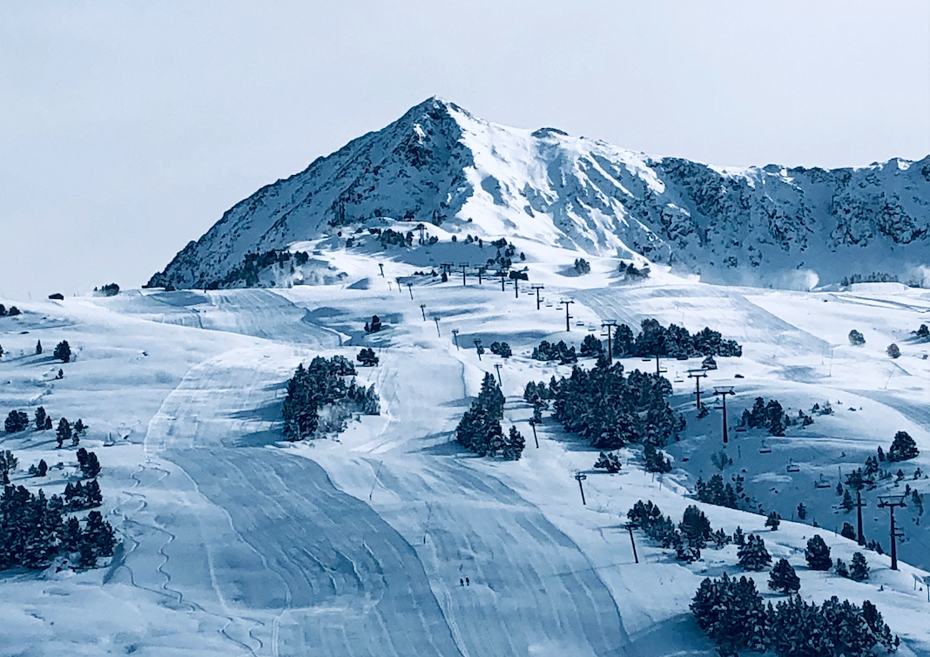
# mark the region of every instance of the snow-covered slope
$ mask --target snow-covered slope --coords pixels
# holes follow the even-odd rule
[[[328,157],[320,157],[301,173],[269,185],[234,206],[199,241],[188,244],[163,271],[152,277],[149,285],[181,288],[242,285],[227,278],[247,254],[283,249],[296,242],[353,234],[359,229],[403,221],[406,231],[420,224],[442,227],[441,239],[471,235],[485,239],[522,237],[532,270],[536,246],[598,256],[642,256],[655,263],[671,264],[675,273],[698,274],[706,281],[808,289],[817,282],[838,283],[843,277],[885,271],[904,282],[923,281],[930,256],[930,156],[918,162],[896,160],[855,169],[790,169],[773,165],[736,170],[718,168],[676,158],[657,159],[550,128],[533,131],[509,128],[484,121],[451,103],[434,98],[414,107],[385,129],[362,136]],[[340,279],[312,261],[300,279],[306,282],[332,282]],[[391,248],[391,258],[409,262],[411,248]],[[282,285],[288,281],[273,278],[260,283]]]
[[[539,339],[579,341],[610,318],[634,324],[649,316],[697,330],[708,324],[745,345],[742,359],[722,359],[701,388],[732,384],[731,421],[758,395],[780,399],[792,414],[829,399],[837,412],[776,438],[750,433],[732,433],[724,476],[744,475],[748,494],[786,519],[776,533],[764,528],[764,516],[698,503],[716,528],[763,533],[768,550],[797,568],[804,600],[821,601],[829,596],[874,602],[902,641],[901,656],[930,654],[926,584],[930,531],[914,504],[899,511],[901,571],[891,571],[888,557],[867,552],[872,578],[862,583],[806,568],[802,549],[816,532],[847,562],[858,546],[833,532],[849,515],[836,507],[837,466],[849,472],[901,429],[915,437],[922,454],[903,464],[908,484],[927,495],[930,478],[911,479],[917,466],[930,473],[929,346],[908,336],[930,313],[930,293],[887,286],[859,292],[803,293],[679,283],[615,286],[607,269],[571,280],[539,265],[546,297],[538,310],[533,296],[468,278],[396,288],[393,280],[411,267],[385,258],[340,252],[332,264],[355,275],[344,284],[271,290],[130,291],[115,297],[17,303],[24,315],[0,319],[0,413],[43,405],[54,417],[82,418],[91,428],[81,444],[100,455],[105,514],[123,542],[112,563],[94,571],[0,572],[0,653],[15,655],[395,655],[708,656],[716,654],[687,609],[702,577],[739,574],[734,546],[705,550],[700,561],[684,565],[637,534],[638,564],[622,516],[639,499],[651,499],[676,520],[690,503],[697,478],[719,472],[709,455],[720,450],[720,415],[697,419],[686,370],[697,362],[666,361],[675,408],[687,416],[688,429],[669,449],[676,470],[659,477],[642,470],[639,447],[621,450],[622,471],[612,476],[592,469],[597,453],[546,416],[535,447],[522,394],[525,382],[568,373],[568,368],[526,357]],[[363,344],[379,351],[380,367],[359,369],[359,383],[374,384],[382,399],[382,416],[360,418],[338,437],[295,444],[282,442],[280,411],[286,381],[296,365],[317,355],[354,357]],[[505,427],[517,426],[529,442],[519,462],[481,459],[458,448],[452,433],[487,372],[497,365],[503,382]],[[13,482],[54,493],[76,479],[73,447],[57,451],[53,437],[31,429],[0,438],[21,460]],[[889,479],[866,493],[866,536],[888,548],[887,512],[875,507],[876,494],[898,490]],[[66,338],[78,356],[56,380],[59,362],[33,352],[37,338],[49,347]],[[515,356],[505,360],[467,348],[476,339],[509,341]],[[25,469],[39,459],[66,464],[43,480],[27,476]],[[370,337],[360,327],[377,312],[388,328]],[[762,572],[754,575],[766,601],[779,601]],[[556,302],[574,298],[570,333]],[[865,346],[850,347],[845,335],[853,327],[865,334]],[[805,523],[790,522],[799,500],[810,510]],[[893,362],[883,351],[893,340],[903,353]],[[628,359],[625,368],[652,368],[654,363]],[[582,507],[575,473],[586,472]],[[359,279],[357,272],[376,272],[383,263],[386,275]],[[824,476],[832,488],[813,485]]]

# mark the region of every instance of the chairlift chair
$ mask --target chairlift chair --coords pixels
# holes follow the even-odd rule
[[[771,447],[767,446],[764,440],[759,450],[760,455],[761,454],[767,454],[772,452],[772,451]]]
[[[800,471],[799,465],[794,463],[793,464],[793,460],[789,460],[789,464],[786,467],[786,471],[789,473],[796,473]]]
[[[832,486],[829,481],[824,478],[822,473],[819,479],[815,483],[815,487],[819,489],[823,489],[832,488]]]

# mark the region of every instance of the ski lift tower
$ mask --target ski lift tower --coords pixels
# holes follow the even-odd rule
[[[534,284],[530,287],[535,290],[536,298],[537,310],[539,310],[541,302],[540,294],[540,290],[544,289],[544,285],[540,284]]]
[[[713,395],[720,398],[722,403],[723,419],[723,443],[728,444],[728,432],[726,398],[729,395],[734,395],[735,393],[732,387],[714,387]]]
[[[566,316],[566,331],[570,333],[570,319],[574,318],[569,313],[569,305],[575,302],[571,300],[564,299],[559,302],[564,305]]]
[[[891,552],[891,570],[898,570],[897,557],[897,550],[896,548],[897,538],[903,536],[903,532],[896,529],[894,514],[894,508],[906,506],[904,499],[906,496],[902,494],[894,495],[878,495],[879,502],[877,506],[880,508],[888,508],[890,513],[890,530]]]
[[[700,386],[700,379],[708,377],[705,369],[692,369],[688,371],[688,377],[695,379],[695,385],[696,407],[700,410],[701,406],[700,395],[701,395]]]
[[[601,321],[601,329],[606,329],[606,335],[608,343],[608,354],[609,362],[612,366],[612,329],[615,331],[618,325],[615,319],[609,319]]]

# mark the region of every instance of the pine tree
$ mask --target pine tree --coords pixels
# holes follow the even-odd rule
[[[82,569],[90,569],[96,567],[98,558],[96,552],[92,543],[91,543],[83,533],[78,546],[79,557],[78,558],[78,567]]]
[[[16,410],[11,410],[5,420],[4,427],[7,433],[14,433],[22,431],[26,429],[30,422],[27,414],[24,412]]]
[[[521,433],[517,430],[515,426],[511,426],[504,446],[502,455],[505,460],[519,460],[525,447],[525,440]]]
[[[10,484],[9,475],[18,465],[18,460],[10,450],[0,450],[0,482],[5,486]]]
[[[630,327],[625,324],[621,324],[617,328],[614,333],[612,349],[613,347],[614,356],[625,357],[632,355],[634,340],[634,336]]]
[[[916,443],[912,437],[905,431],[898,431],[895,435],[891,446],[887,453],[887,459],[893,462],[897,462],[910,459],[915,458],[919,453]]]
[[[855,528],[848,522],[844,522],[841,532],[841,536],[850,540],[856,540],[857,537]]]
[[[762,538],[750,533],[745,544],[738,549],[738,562],[741,568],[745,570],[756,571],[763,570],[768,567],[772,559],[765,546]]]
[[[48,466],[44,459],[40,459],[36,469],[36,477],[45,477],[47,474]]]
[[[754,402],[752,409],[745,417],[749,428],[754,428],[766,426],[766,408],[764,399],[761,397],[757,397]]]
[[[43,352],[42,343],[41,345],[41,340],[38,340],[36,346],[35,351],[36,355],[41,355]]]
[[[56,433],[56,437],[59,449],[61,448],[64,442],[73,438],[72,427],[66,418],[62,417],[59,421]]]
[[[849,578],[849,571],[846,563],[841,558],[837,558],[835,562],[835,571],[837,575],[845,578]]]
[[[69,552],[77,551],[81,540],[81,531],[80,524],[77,518],[72,516],[68,519],[63,528],[61,536],[61,545],[64,551]]]
[[[69,344],[66,340],[62,340],[56,347],[53,354],[54,358],[62,361],[66,363],[70,362],[72,358],[72,352]]]
[[[582,342],[579,353],[581,357],[585,358],[590,357],[596,358],[604,353],[604,349],[599,339],[593,335],[589,334],[585,336]]]
[[[97,556],[112,556],[114,552],[115,544],[114,532],[112,526],[104,520],[102,514],[98,511],[91,511],[87,517],[85,530],[83,535],[86,541],[92,545]]]
[[[766,527],[770,527],[772,531],[777,531],[781,521],[780,515],[777,512],[773,511],[768,515],[765,524]]]
[[[798,518],[801,520],[805,520],[807,516],[807,509],[803,503],[799,503],[797,510]]]
[[[663,452],[656,449],[654,445],[650,442],[645,442],[643,452],[645,468],[648,472],[661,473],[666,473],[671,472],[672,468],[671,463]]]
[[[707,540],[711,538],[712,530],[710,522],[702,511],[696,505],[689,505],[684,511],[682,520],[678,528],[689,545],[698,549],[703,549],[706,545]]]
[[[84,462],[80,463],[80,467],[85,478],[94,479],[100,474],[101,468],[98,458],[94,452],[88,453]]]
[[[849,490],[848,489],[843,492],[843,499],[841,503],[841,507],[848,513],[852,511],[855,506],[855,504],[852,498]]]
[[[47,415],[44,407],[41,406],[36,409],[35,415],[35,422],[36,430],[44,430],[46,423]]]
[[[790,594],[797,593],[800,588],[800,581],[794,569],[786,559],[780,559],[772,569],[768,583],[768,588],[772,590],[780,591],[785,594]]]
[[[603,469],[612,474],[620,471],[621,465],[619,458],[615,453],[601,451],[599,455],[598,459],[594,465],[594,469]]]
[[[826,544],[820,535],[816,535],[807,541],[805,553],[805,558],[809,567],[813,570],[824,571],[829,570],[833,563],[830,553],[830,549]]]
[[[860,551],[853,554],[849,569],[849,577],[855,581],[866,581],[869,577],[869,568],[864,555]]]
[[[733,543],[738,546],[744,546],[746,542],[745,535],[741,527],[737,526],[738,527],[734,530],[733,539]]]

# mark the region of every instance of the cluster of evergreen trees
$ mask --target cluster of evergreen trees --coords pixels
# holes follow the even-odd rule
[[[346,420],[353,411],[369,415],[380,415],[380,400],[372,384],[368,389],[353,382],[346,384],[345,376],[356,376],[355,366],[345,357],[337,355],[328,360],[323,357],[316,356],[306,368],[301,363],[292,378],[288,381],[287,394],[282,407],[285,437],[293,441],[311,438],[319,433],[344,431]]]
[[[244,255],[241,262],[228,272],[223,279],[208,282],[202,278],[196,283],[194,287],[213,290],[221,288],[228,288],[243,285],[247,287],[256,287],[259,283],[260,273],[268,267],[289,265],[292,273],[296,267],[306,264],[309,260],[309,254],[305,252],[292,252],[285,250],[274,249],[264,252],[249,252]]]
[[[598,358],[603,355],[605,351],[601,342],[598,338],[590,334],[584,338],[580,347],[579,353],[582,358]]]
[[[690,563],[700,558],[702,550],[710,543],[719,549],[731,541],[722,530],[714,532],[709,521],[703,512],[693,505],[686,508],[680,523],[676,524],[670,516],[664,516],[658,506],[650,501],[644,502],[640,500],[627,512],[627,518],[634,527],[641,528],[645,534],[663,548],[675,550],[677,559]]]
[[[116,543],[114,530],[98,511],[91,511],[82,525],[76,517],[64,518],[65,513],[97,507],[103,502],[98,480],[94,479],[85,485],[80,482],[67,484],[63,497],[56,495],[47,498],[41,488],[36,495],[23,486],[4,485],[0,502],[0,570],[21,567],[32,569],[45,569],[57,555],[72,559],[76,552],[78,567],[83,568],[95,567],[99,558],[113,555]]]
[[[874,272],[865,275],[859,274],[854,274],[851,276],[845,277],[841,280],[841,284],[844,288],[857,283],[880,282],[897,282],[898,278],[896,275],[882,272]]]
[[[722,474],[713,474],[706,483],[700,476],[696,484],[696,495],[699,501],[710,504],[735,509],[741,508],[740,502],[743,502],[742,506],[746,511],[754,506],[753,500],[744,491],[745,479],[740,475],[736,475],[733,479],[734,485],[729,482],[725,483]]]
[[[541,361],[558,361],[562,364],[569,364],[577,362],[578,357],[574,346],[568,346],[562,339],[558,343],[552,344],[544,339],[532,352],[531,358]]]
[[[56,347],[53,353],[54,358],[62,361],[66,364],[72,360],[72,352],[69,344],[66,340],[62,340]]]
[[[651,271],[647,263],[641,268],[637,268],[633,262],[627,263],[621,262],[618,269],[620,274],[624,276],[624,280],[633,281],[643,280],[649,277]]]
[[[765,428],[772,436],[784,436],[787,427],[791,421],[777,400],[772,399],[767,402],[761,397],[757,397],[751,410],[744,410],[741,419],[741,425],[750,428]],[[803,414],[801,422],[806,422],[803,418],[811,418]],[[804,425],[811,424],[812,420]]]
[[[355,358],[361,365],[366,367],[377,366],[379,362],[379,357],[377,356],[372,348],[362,348]]]
[[[503,417],[504,397],[498,384],[490,373],[485,373],[478,397],[464,414],[456,429],[456,439],[459,444],[480,456],[500,456],[506,460],[519,460],[526,443],[524,439],[515,426],[511,426],[508,435],[504,434],[501,423]]]
[[[642,443],[653,448],[663,447],[669,440],[676,438],[685,425],[684,418],[674,412],[666,400],[673,390],[670,382],[663,377],[634,370],[625,377],[623,366],[618,363],[610,365],[606,358],[601,358],[595,367],[589,370],[575,366],[570,376],[557,380],[553,377],[546,393],[552,403],[554,418],[562,424],[566,431],[578,434],[587,439],[594,448],[608,450],[620,448],[630,443]]]
[[[713,356],[736,357],[742,356],[742,347],[734,340],[722,338],[721,334],[707,327],[692,335],[685,328],[672,324],[665,329],[656,319],[642,320],[640,333],[635,336],[629,326],[622,324],[615,329],[613,340],[614,356],[625,357],[662,357],[683,358]]]
[[[12,306],[8,309],[2,304],[0,304],[0,317],[11,316],[9,317],[17,316],[21,314],[21,312],[16,306]]]
[[[512,356],[512,350],[510,346],[507,342],[503,342],[493,341],[489,348],[491,353],[506,359]]]
[[[820,604],[804,602],[798,595],[776,604],[764,603],[752,579],[744,576],[737,579],[724,574],[720,579],[705,578],[690,605],[699,626],[717,646],[718,653],[723,657],[735,656],[744,651],[773,652],[779,657],[813,656],[822,657],[866,657],[874,654],[874,648],[880,647],[891,653],[899,644],[875,606],[866,599],[861,607],[846,601],[841,602],[834,596]]]

